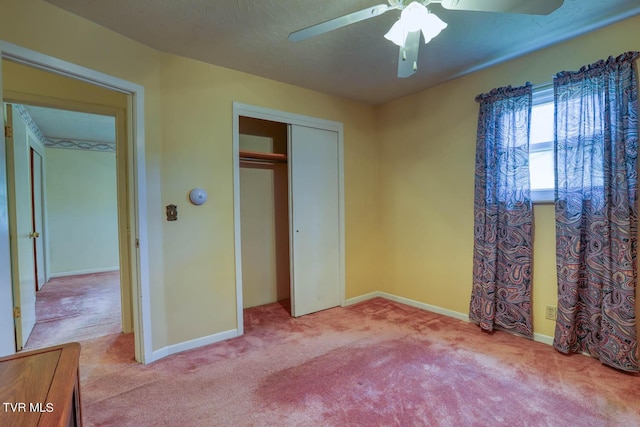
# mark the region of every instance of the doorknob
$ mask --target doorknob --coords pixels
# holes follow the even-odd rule
[[[40,237],[40,236],[39,232],[33,232],[29,234],[30,239],[31,238],[35,238],[33,239]]]

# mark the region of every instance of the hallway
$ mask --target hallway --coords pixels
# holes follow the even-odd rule
[[[36,303],[36,324],[24,349],[25,351],[68,342],[88,340],[110,334],[115,334],[121,331],[120,283],[119,278],[119,271],[54,278],[47,282],[37,294]]]

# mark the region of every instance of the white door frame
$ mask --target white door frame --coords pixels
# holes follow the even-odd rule
[[[236,296],[237,310],[237,335],[244,335],[243,314],[241,239],[240,206],[240,177],[239,154],[239,120],[241,116],[277,122],[321,129],[337,132],[338,136],[339,212],[339,280],[340,304],[345,306],[345,257],[344,172],[343,127],[342,123],[260,107],[234,102],[233,107],[233,167],[234,199],[234,229],[235,251]]]
[[[48,253],[46,249],[47,237],[45,205],[46,207],[46,192],[44,183],[45,171],[46,168],[44,160],[45,158],[44,147],[35,135],[31,129],[27,130],[32,134],[33,138],[29,138],[29,147],[40,156],[41,161],[39,173],[40,175],[40,185],[41,189],[40,198],[40,220],[41,222],[39,230],[34,228],[34,231],[40,232],[40,241],[42,245],[41,264],[42,262],[42,271],[37,268],[38,260],[39,259],[36,255],[35,261],[38,274],[36,278],[37,282],[37,290],[39,291],[49,278],[47,271],[48,264],[47,257]],[[32,209],[37,216],[38,214],[34,205]],[[32,170],[30,175],[35,176],[35,171]],[[40,280],[40,275],[45,279],[42,283]],[[33,190],[35,186],[32,181],[31,188]],[[34,245],[37,244],[34,239]],[[35,194],[33,196],[35,199]]]
[[[10,235],[8,212],[8,188],[6,163],[6,149],[7,145],[4,131],[3,130],[0,146],[0,338],[0,357],[14,354],[16,349],[15,328],[13,310],[14,305],[13,300],[13,288],[11,266]],[[2,89],[2,68],[0,63],[0,92]],[[3,126],[7,118],[5,113],[4,105],[2,109],[3,119]]]
[[[152,352],[152,322],[151,324],[148,239],[146,191],[144,99],[144,87],[140,85],[37,52],[0,40],[0,58],[9,60],[53,73],[89,83],[130,95],[131,101],[129,116],[132,129],[128,149],[133,161],[129,168],[130,188],[135,202],[129,213],[132,222],[131,245],[131,264],[136,272],[132,278],[132,304],[134,321],[135,357],[139,363],[149,363],[153,361]],[[0,230],[0,237],[5,231]]]

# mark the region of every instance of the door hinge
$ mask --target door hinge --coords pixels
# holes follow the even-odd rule
[[[7,138],[11,138],[13,137],[13,133],[12,126],[6,125],[5,124],[4,129],[5,137]]]
[[[139,239],[137,237],[135,240],[135,247],[138,248],[140,247]]]
[[[21,317],[21,311],[20,307],[14,307],[13,312],[14,319],[17,319]]]

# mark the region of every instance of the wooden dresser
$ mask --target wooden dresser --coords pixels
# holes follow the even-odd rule
[[[78,368],[79,364],[80,346],[77,342],[17,354],[0,359],[0,426],[22,426],[26,427],[37,426],[81,426],[82,422]]]

